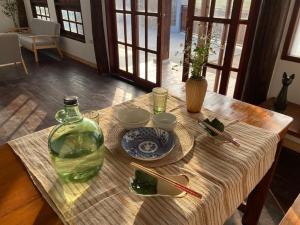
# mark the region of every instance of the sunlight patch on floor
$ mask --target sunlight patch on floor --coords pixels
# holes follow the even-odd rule
[[[41,124],[44,118],[46,117],[47,113],[40,109],[39,110],[38,104],[25,95],[20,95],[14,99],[11,103],[1,110],[0,115],[1,113],[0,130],[1,138],[6,139],[10,139],[31,133],[35,131],[37,127]]]

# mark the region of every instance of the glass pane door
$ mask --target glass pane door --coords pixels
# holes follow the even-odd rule
[[[210,51],[208,59],[205,66],[202,71],[202,75],[207,77],[208,83],[208,89],[225,95],[233,96],[234,91],[237,78],[239,75],[239,66],[243,49],[245,36],[247,29],[250,6],[253,0],[189,0],[188,11],[187,34],[186,42],[185,46],[197,46],[202,43],[199,37],[207,36],[211,36],[210,45]],[[189,54],[185,54],[183,75],[182,80],[184,81],[188,79],[190,70],[189,65]]]
[[[114,0],[114,13],[116,24],[116,40],[115,47],[117,48],[116,57],[118,62],[115,69],[116,73],[121,76],[131,80],[140,85],[149,88],[160,85],[161,81],[161,74],[160,35],[160,29],[161,13],[159,13],[161,9],[161,0]]]
[[[118,68],[121,72],[122,71],[128,75],[133,73],[133,64],[132,43],[132,14],[130,11],[131,7],[131,3],[129,5],[127,0],[125,5],[125,1],[121,0],[116,0],[115,3],[116,30],[116,38],[117,42],[115,47],[117,48],[118,62]]]

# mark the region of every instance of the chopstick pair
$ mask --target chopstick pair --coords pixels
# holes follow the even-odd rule
[[[177,182],[169,178],[164,176],[165,175],[160,174],[153,170],[145,167],[139,164],[132,162],[131,161],[130,165],[145,172],[146,173],[152,176],[165,181],[170,184],[174,187],[182,191],[184,191],[189,194],[194,196],[200,199],[202,198],[202,195],[199,193]]]
[[[232,136],[228,133],[224,131],[225,132],[222,132],[212,126],[206,122],[202,120],[199,119],[198,122],[205,126],[214,132],[221,136],[225,139],[233,144],[238,147],[240,147],[240,144],[234,140]]]

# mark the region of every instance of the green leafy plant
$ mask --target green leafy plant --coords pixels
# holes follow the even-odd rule
[[[17,1],[15,0],[0,0],[0,6],[1,4],[3,14],[7,16],[7,17],[12,19],[15,26],[16,27],[18,27],[17,16],[18,18],[18,12]]]
[[[191,78],[198,79],[198,78],[202,78],[202,68],[206,65],[208,58],[210,54],[216,54],[215,50],[213,49],[220,48],[224,48],[220,45],[219,45],[217,35],[214,35],[209,34],[205,35],[196,35],[197,37],[197,42],[193,42],[193,44],[188,44],[183,51],[184,54],[190,56],[186,58],[185,59],[185,64],[189,64],[191,69]],[[178,66],[176,63],[175,65],[173,65],[172,69],[177,70]]]
[[[198,36],[198,38],[197,43],[193,43],[192,45],[188,45],[184,50],[185,53],[190,53],[188,58],[186,59],[188,64],[190,64],[191,70],[191,77],[196,79],[202,77],[202,67],[206,65],[208,58],[210,54],[214,54],[216,53],[214,49],[216,47],[218,47],[217,40],[215,37],[210,34],[206,35]]]

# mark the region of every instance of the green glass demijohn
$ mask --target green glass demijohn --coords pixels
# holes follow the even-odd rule
[[[59,176],[65,181],[78,182],[84,182],[95,176],[101,168],[104,160],[104,140],[102,131],[96,122],[82,116],[79,110],[78,98],[75,96],[64,97],[64,108],[56,113],[55,118],[60,124],[55,127],[51,132],[48,139],[48,145],[54,167]]]

